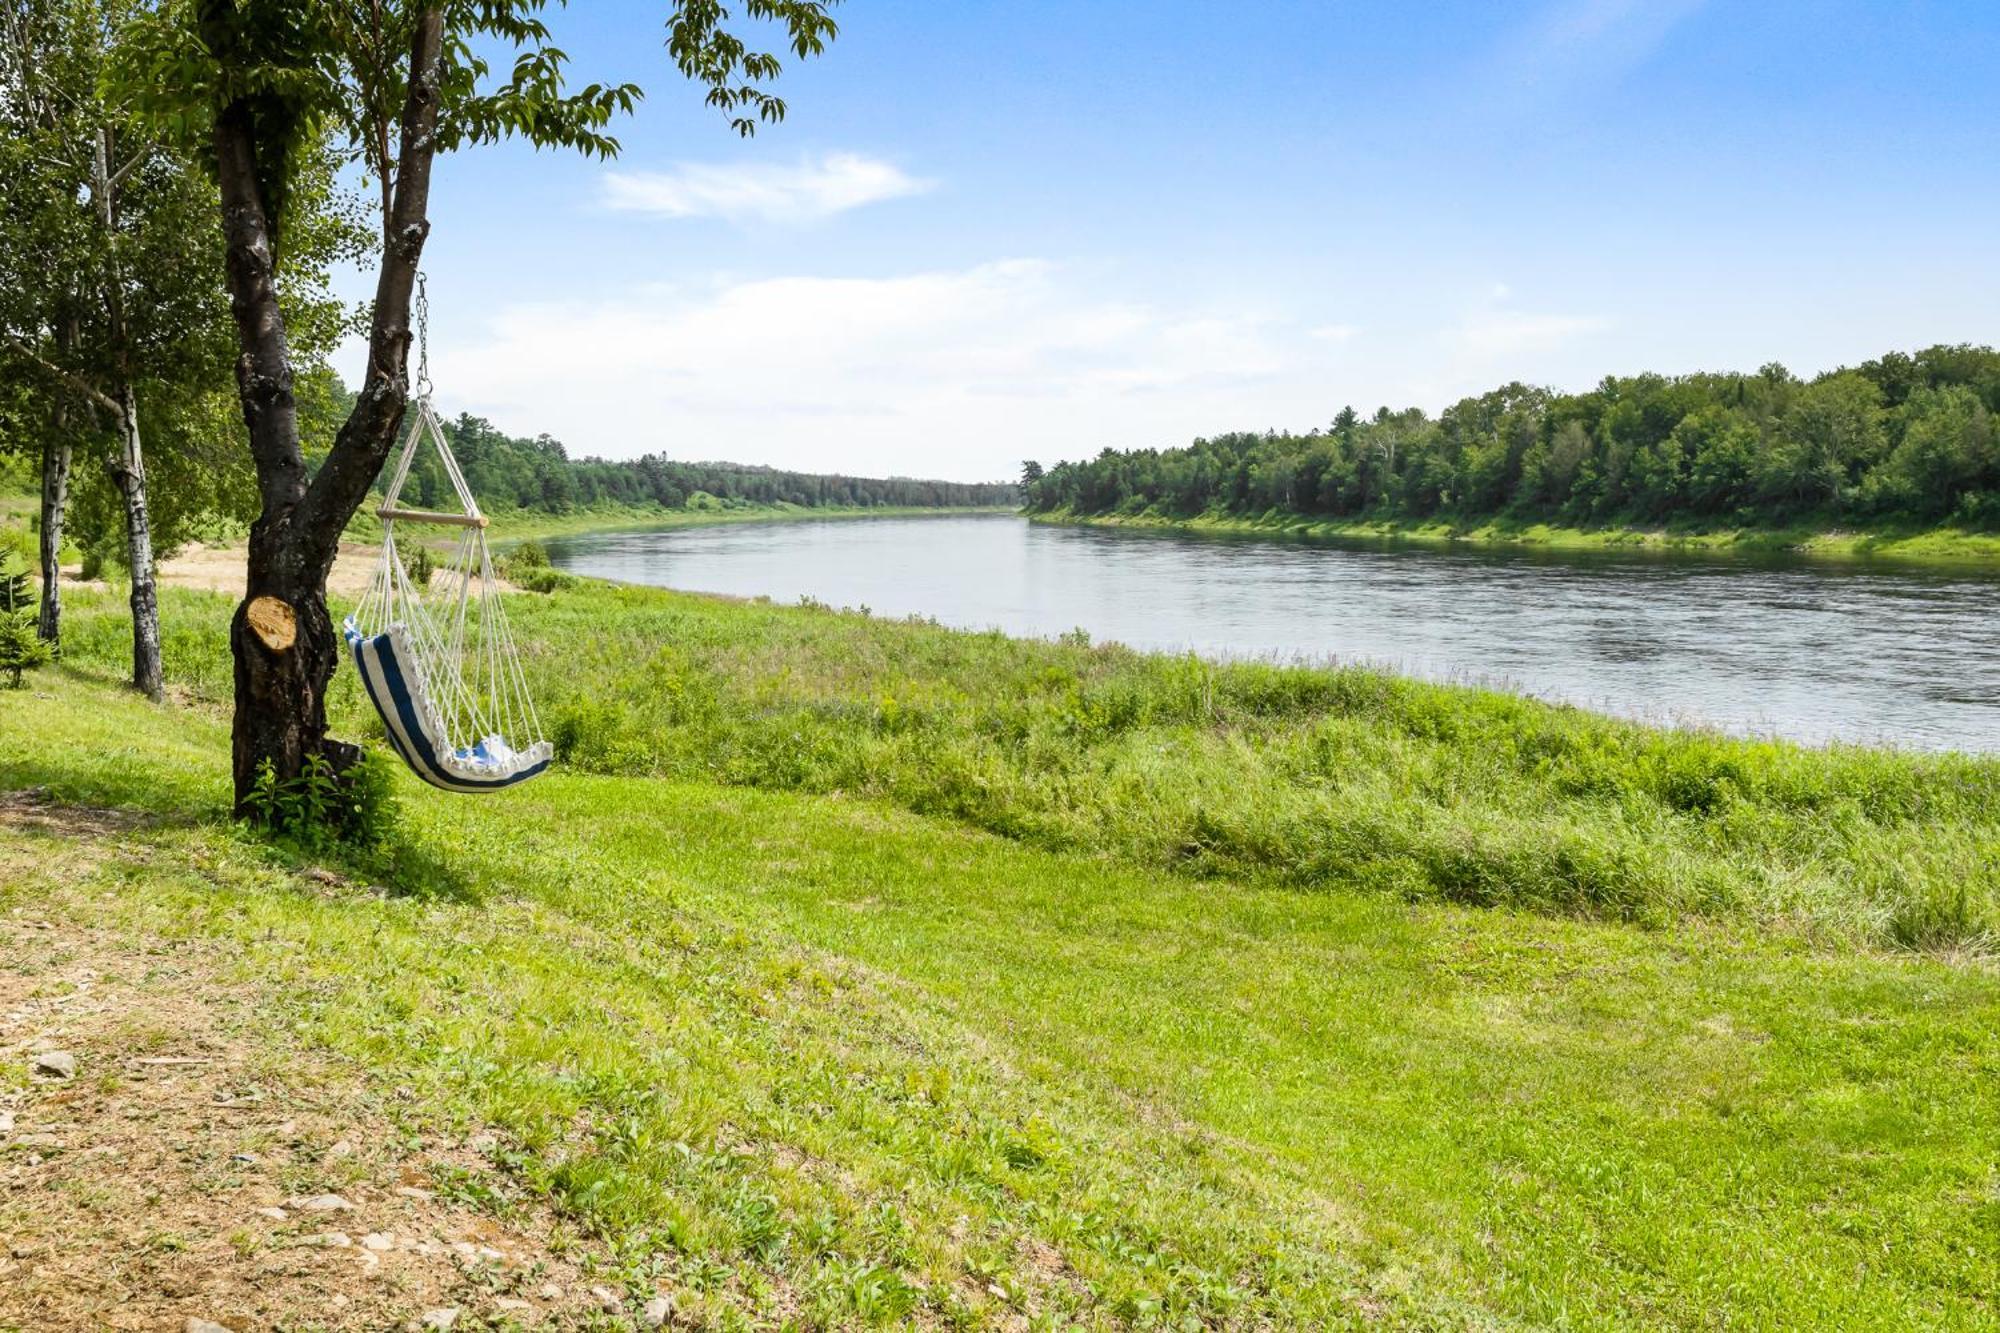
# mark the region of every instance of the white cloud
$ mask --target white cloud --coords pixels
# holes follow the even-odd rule
[[[1076,456],[1102,447],[1183,443],[1198,433],[1249,426],[1304,424],[1330,416],[1324,374],[1330,350],[1287,322],[1244,311],[1169,308],[1083,294],[1049,263],[1025,259],[883,278],[787,277],[648,291],[600,303],[523,305],[504,310],[476,344],[434,348],[437,380],[453,401],[515,430],[551,431],[577,455],[719,457],[805,468],[971,477],[1012,475],[1020,458]]]
[[[934,182],[913,178],[891,163],[852,153],[833,153],[791,165],[682,163],[662,172],[609,172],[604,179],[604,203],[613,210],[645,213],[671,219],[713,217],[733,221],[808,222],[874,202],[921,193],[933,187]]]
[[[1572,340],[1608,329],[1609,321],[1599,316],[1527,312],[1506,307],[1512,291],[1505,282],[1492,285],[1486,302],[1464,313],[1456,324],[1443,332],[1441,339],[1447,349],[1472,362],[1510,362],[1519,364],[1523,358],[1534,358]]]

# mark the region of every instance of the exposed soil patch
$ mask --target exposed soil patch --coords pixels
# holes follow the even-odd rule
[[[462,1141],[417,1133],[395,1115],[406,1093],[373,1090],[350,1069],[285,1042],[267,995],[225,979],[220,959],[204,946],[136,941],[62,917],[59,900],[0,911],[0,1329],[186,1330],[202,1319],[231,1330],[350,1328],[456,1327],[631,1327],[605,1307],[638,1308],[579,1269],[582,1255],[547,1212],[515,1200],[488,1134]],[[117,855],[118,812],[61,810],[18,795],[0,798],[0,866],[23,870],[30,856],[65,879],[84,862]]]
[[[31,789],[26,791],[0,792],[0,825],[72,838],[113,837],[137,827],[144,822],[143,816],[135,811],[52,804],[48,799],[46,789]]]
[[[157,575],[159,584],[241,595],[247,583],[246,549],[240,543],[226,546],[192,546],[158,565]],[[328,581],[328,591],[339,598],[354,599],[366,592],[379,557],[379,547],[370,543],[342,542]],[[79,567],[71,566],[64,569],[67,580],[86,586],[104,587],[102,580],[81,580]]]
[[[160,564],[159,579],[162,584],[212,590],[240,596],[245,587],[247,569],[245,548],[239,544],[222,547],[194,546]],[[373,575],[380,548],[370,543],[342,542],[328,581],[328,591],[338,597],[353,598],[365,593]]]

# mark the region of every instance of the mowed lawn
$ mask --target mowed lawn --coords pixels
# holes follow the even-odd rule
[[[411,1087],[444,1115],[499,1126],[517,1146],[514,1171],[644,1275],[678,1284],[688,1316],[710,1323],[1164,1326],[1987,1327],[2000,1319],[2000,976],[1984,962],[1825,948],[1724,923],[1636,926],[1152,872],[1103,855],[1058,854],[875,802],[628,777],[557,775],[498,799],[447,798],[407,782],[394,865],[341,866],[338,892],[219,819],[226,797],[227,719],[209,705],[152,708],[88,674],[43,672],[28,692],[0,692],[0,791],[44,786],[55,801],[145,808],[160,816],[78,880],[36,870],[41,833],[0,824],[0,910],[69,915],[137,934],[223,937],[272,997],[269,1041],[330,1048],[375,1082]]]

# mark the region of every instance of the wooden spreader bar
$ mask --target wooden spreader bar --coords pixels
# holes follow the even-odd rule
[[[387,520],[400,520],[453,526],[486,528],[489,520],[484,516],[409,509],[397,507],[383,507],[377,511],[378,517]]]

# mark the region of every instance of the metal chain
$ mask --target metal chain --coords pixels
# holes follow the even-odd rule
[[[418,369],[415,383],[416,395],[420,398],[428,398],[432,387],[428,369],[428,315],[429,309],[425,275],[420,271],[417,275],[417,288],[415,304],[415,319],[418,344]]]

